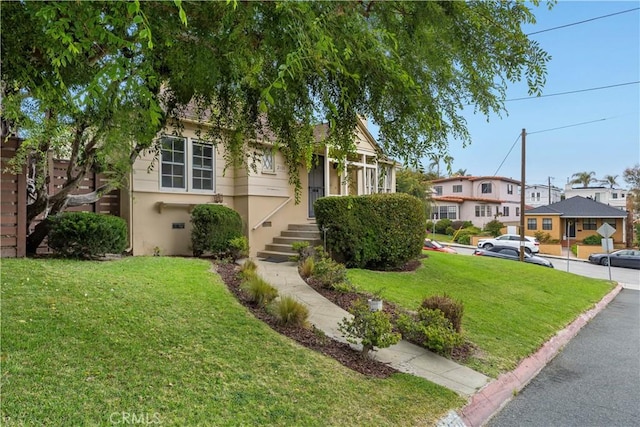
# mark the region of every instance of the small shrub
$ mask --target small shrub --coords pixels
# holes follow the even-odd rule
[[[462,302],[454,299],[446,294],[442,295],[443,296],[437,295],[431,296],[424,299],[421,305],[422,308],[436,310],[440,310],[451,323],[456,332],[460,333],[462,329],[462,319],[464,311],[464,306]]]
[[[471,243],[471,237],[470,235],[465,233],[466,234],[462,234],[457,237],[457,243],[463,244],[466,245],[470,245]]]
[[[534,233],[534,237],[541,243],[549,243],[552,238],[550,234],[550,233],[539,230],[535,232]]]
[[[241,288],[249,296],[249,300],[260,306],[265,306],[275,299],[278,295],[278,291],[273,286],[257,275],[252,275],[247,280],[242,283]]]
[[[240,275],[245,279],[247,279],[256,275],[257,269],[257,265],[253,260],[249,259],[248,258],[240,267]]]
[[[597,245],[601,244],[602,236],[595,234],[587,237],[583,239],[583,243],[586,245]]]
[[[430,220],[426,222],[426,232],[429,233],[433,233],[434,231],[434,222]]]
[[[464,341],[462,335],[455,331],[451,323],[439,309],[419,308],[417,315],[402,314],[398,317],[397,326],[406,340],[413,342],[437,353],[443,355],[450,355],[453,349],[461,345]]]
[[[577,257],[577,246],[576,244],[572,244],[571,247],[571,253],[572,251],[573,255],[576,255]]]
[[[351,293],[356,291],[355,287],[350,282],[344,281],[346,282],[339,282],[332,285],[332,289],[339,292],[344,293]]]
[[[242,221],[239,213],[234,210],[222,205],[203,204],[195,206],[191,214],[192,231],[191,234],[191,244],[194,256],[199,256],[206,252],[210,252],[215,256],[222,257],[226,256],[229,248],[229,244],[231,240],[242,236]]]
[[[435,226],[435,232],[439,234],[448,234],[446,233],[447,227],[451,226],[452,222],[450,219],[446,218],[440,220],[436,222]]]
[[[309,257],[305,259],[304,260],[300,265],[300,273],[301,277],[305,278],[305,279],[310,277],[313,275],[315,266],[315,261],[313,257]]]
[[[50,228],[48,234],[48,245],[56,253],[64,257],[82,259],[90,259],[99,257],[109,253],[120,254],[125,250],[128,243],[127,238],[127,226],[125,221],[121,218],[110,215],[103,215],[90,212],[65,212],[49,218]]]
[[[338,263],[327,257],[323,257],[315,262],[313,270],[313,278],[319,282],[323,287],[330,288],[337,283],[348,281],[346,267],[342,264]]]
[[[452,236],[453,235],[455,231],[453,227],[452,226],[448,226],[445,231],[446,234],[450,236]]]
[[[270,312],[277,318],[278,322],[282,325],[303,327],[306,326],[309,313],[307,307],[293,297],[288,295],[282,297],[273,303],[270,308]]]
[[[234,238],[229,241],[229,255],[234,262],[241,258],[246,258],[249,254],[249,247],[247,238],[244,236],[240,236],[235,238]]]
[[[298,262],[303,262],[308,258],[313,255],[313,248],[311,248],[308,241],[300,241],[292,243],[292,248],[297,255],[292,257],[291,257],[293,261]]]
[[[353,315],[353,319],[344,318],[338,323],[339,330],[346,338],[348,342],[356,345],[359,341],[362,346],[362,353],[365,358],[374,347],[385,348],[396,343],[400,340],[401,336],[393,330],[389,315],[382,311],[370,311],[366,301],[360,299],[355,302],[349,312]]]
[[[501,222],[497,220],[493,220],[485,224],[484,231],[488,232],[491,236],[495,237],[499,236],[502,232],[502,228],[504,228],[504,224]]]

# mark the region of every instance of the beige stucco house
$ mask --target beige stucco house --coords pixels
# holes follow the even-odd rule
[[[288,175],[282,154],[266,141],[259,159],[257,171],[242,169],[225,171],[224,148],[201,142],[198,137],[199,124],[185,119],[180,137],[170,133],[159,135],[163,150],[155,161],[153,153],[144,153],[134,164],[128,189],[122,195],[122,215],[129,223],[132,255],[191,255],[190,240],[190,211],[196,204],[221,203],[240,213],[250,248],[250,256],[255,256],[292,224],[315,224],[313,203],[318,197],[368,194],[382,192],[395,192],[395,162],[381,157],[381,150],[369,131],[365,120],[360,118],[356,130],[356,154],[347,159],[344,169],[339,169],[337,161],[329,156],[328,148],[320,142],[326,137],[326,126],[317,126],[315,134],[319,142],[314,164],[311,170],[301,167],[298,171],[302,185],[301,203],[295,203],[294,187],[289,184]]]

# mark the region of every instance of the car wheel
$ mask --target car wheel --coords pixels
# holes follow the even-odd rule
[[[492,245],[493,244],[487,243],[483,245],[482,248],[487,250],[492,248],[494,246]]]
[[[532,252],[530,248],[526,247],[525,248],[524,250],[526,254],[531,255],[532,255]]]
[[[600,264],[604,266],[607,266],[609,263],[609,261],[607,257],[603,257],[600,261]]]

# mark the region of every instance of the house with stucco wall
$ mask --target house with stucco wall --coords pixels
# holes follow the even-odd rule
[[[570,242],[580,241],[589,236],[598,234],[597,230],[606,222],[617,230],[612,237],[614,244],[626,244],[627,240],[626,222],[628,212],[591,199],[579,196],[575,196],[556,203],[531,209],[525,212],[525,231],[528,236],[540,231],[549,234],[552,239],[560,241],[565,245],[568,239]]]
[[[293,225],[316,231],[313,202],[321,197],[395,192],[395,162],[383,156],[380,148],[368,129],[366,119],[360,118],[355,131],[356,152],[342,163],[330,156],[328,147],[321,143],[327,135],[327,126],[319,125],[315,131],[318,148],[311,168],[300,167],[297,171],[302,187],[301,199],[296,203],[293,185],[289,185],[289,177],[282,153],[275,149],[267,137],[263,139],[257,157],[257,170],[225,168],[225,154],[223,145],[213,145],[200,139],[202,123],[184,120],[179,134],[169,130],[158,136],[161,149],[158,157],[150,152],[142,154],[134,164],[127,187],[121,194],[121,215],[129,223],[132,255],[191,255],[190,238],[190,213],[195,204],[220,203],[239,212],[250,247],[250,256],[255,256],[270,245],[279,245],[273,241]]]

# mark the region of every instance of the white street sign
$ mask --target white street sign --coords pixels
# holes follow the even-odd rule
[[[598,233],[605,238],[608,238],[612,236],[616,231],[616,229],[609,224],[608,223],[604,223],[601,227],[597,229]]]

